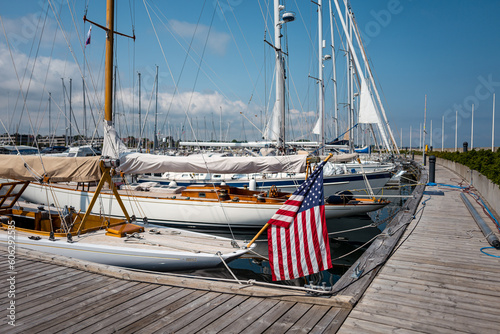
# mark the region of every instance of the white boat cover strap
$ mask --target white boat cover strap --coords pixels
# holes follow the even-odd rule
[[[1,162],[0,167],[0,177],[4,178],[28,181],[33,181],[39,177],[47,177],[52,182],[85,182],[96,181],[100,179],[102,174],[99,164],[100,157],[48,157],[33,155],[0,155]]]

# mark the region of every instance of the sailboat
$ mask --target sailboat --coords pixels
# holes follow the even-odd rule
[[[137,220],[129,215],[111,178],[116,162],[110,159],[95,157],[53,157],[10,155],[3,155],[0,170],[0,177],[15,179],[19,181],[0,183],[0,245],[13,249],[19,247],[82,259],[100,263],[141,269],[167,271],[206,268],[218,266],[225,262],[230,261],[248,252],[249,248],[237,246],[244,243],[230,239],[171,229],[157,229],[136,224]],[[87,210],[71,202],[45,192],[46,197],[64,205],[64,209],[58,210],[58,206],[42,206],[17,202],[33,181],[43,183],[47,191],[51,191],[52,182],[99,182]],[[113,36],[114,0],[107,0],[107,32],[106,55],[106,120],[111,121],[111,103],[110,94],[111,72],[113,57]],[[112,195],[121,210],[120,218],[100,214],[92,215],[91,211],[98,198],[99,193],[106,182],[112,191]]]
[[[174,229],[157,228],[140,224],[124,210],[122,214],[125,218],[116,218],[104,215],[85,213],[67,205],[63,209],[52,206],[43,206],[18,201],[28,187],[31,181],[0,182],[0,245],[4,247],[18,247],[105,264],[145,270],[165,271],[188,270],[216,267],[235,259],[248,252],[250,248],[243,247],[245,242],[231,239]],[[47,172],[58,179],[86,180],[90,176],[96,176],[97,167],[104,162],[94,158],[44,158]],[[61,171],[57,164],[66,166],[65,172],[51,173],[51,163],[56,164],[54,169]],[[80,170],[69,168],[73,165],[78,165]],[[25,158],[29,164],[36,160]],[[109,169],[104,168],[105,172],[109,173]],[[4,167],[2,175],[6,174]]]
[[[75,180],[61,182],[57,177],[44,176],[36,183],[32,183],[24,190],[22,198],[31,202],[48,205],[55,203],[63,203],[83,212],[98,214],[103,209],[109,210],[109,216],[116,218],[123,218],[123,209],[134,213],[138,220],[147,220],[151,223],[173,226],[192,227],[209,227],[260,228],[268,221],[287,199],[290,194],[286,194],[275,187],[266,192],[237,189],[222,185],[190,186],[185,188],[176,186],[162,188],[157,191],[137,191],[125,185],[122,190],[104,189],[95,184]],[[105,27],[107,32],[106,55],[104,147],[103,156],[111,157],[113,162],[112,170],[121,175],[149,173],[160,173],[168,171],[227,173],[306,173],[307,156],[289,155],[270,157],[225,157],[221,159],[202,157],[196,161],[182,157],[172,157],[138,153],[126,153],[125,147],[117,135],[112,123],[112,104],[113,32]],[[388,201],[373,199],[356,199],[348,194],[331,198],[325,206],[325,215],[328,219],[361,214],[387,206]],[[16,172],[23,170],[23,162],[19,161],[12,165],[13,172],[8,177],[16,179]],[[42,164],[41,169],[29,171],[34,175],[46,175]],[[113,17],[109,17],[108,27],[113,27]],[[97,197],[100,207],[94,207]],[[120,200],[116,199],[119,193]],[[127,182],[125,177],[122,182]]]
[[[285,10],[285,7],[274,0],[274,17],[275,89],[275,101],[271,118],[264,131],[266,142],[243,143],[181,142],[181,145],[197,147],[262,147],[270,145],[275,145],[279,151],[284,152],[286,146],[296,145],[313,145],[321,150],[332,146],[325,144],[324,123],[324,85],[322,77],[323,59],[321,51],[323,42],[321,34],[319,34],[319,72],[318,81],[320,85],[318,102],[320,114],[317,125],[320,141],[313,143],[294,143],[285,141],[285,72],[281,39],[283,35],[281,30],[284,25],[294,21],[294,14]],[[137,176],[138,182],[146,182],[150,184],[157,184],[161,187],[169,185],[186,186],[203,183],[223,184],[239,188],[247,187],[253,190],[267,191],[273,187],[277,187],[280,191],[289,192],[295,191],[306,179],[306,173],[299,173],[292,171],[288,171],[272,173],[248,173],[238,172],[228,173],[203,170],[199,172],[191,170],[166,169],[161,172],[152,173]],[[393,163],[353,163],[359,154],[336,154],[324,168],[324,188],[325,196],[332,196],[338,193],[349,191],[355,195],[366,194],[369,187],[377,192],[384,187],[391,178],[396,167]],[[319,32],[321,33],[321,28],[322,7],[321,0],[318,4],[318,18]]]

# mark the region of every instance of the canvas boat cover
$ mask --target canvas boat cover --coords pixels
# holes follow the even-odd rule
[[[34,155],[0,155],[1,162],[0,167],[0,177],[3,178],[27,181],[32,181],[42,177],[48,177],[50,182],[83,182],[98,181],[101,177],[102,173],[99,164],[100,157],[50,157]]]
[[[228,174],[237,173],[241,174],[287,172],[294,173],[305,172],[307,156],[303,155],[286,156],[246,157],[208,157],[199,155],[193,156],[169,156],[138,153],[130,153],[121,157],[119,170],[127,174],[154,173],[176,172],[201,173],[217,173]]]

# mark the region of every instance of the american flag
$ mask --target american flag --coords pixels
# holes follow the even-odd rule
[[[332,267],[329,244],[326,226],[325,215],[323,185],[323,167],[326,162],[321,162],[308,179],[298,188],[269,221],[270,226],[268,230],[268,242],[269,258],[273,280],[287,280],[312,274]]]

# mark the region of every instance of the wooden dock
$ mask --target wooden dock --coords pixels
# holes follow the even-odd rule
[[[480,249],[489,245],[461,199],[460,192],[452,187],[426,187],[422,200],[413,220],[404,234],[396,251],[384,265],[340,328],[338,333],[500,333],[500,259],[483,254]],[[455,173],[439,165],[436,168],[436,182],[456,186],[462,180]],[[489,253],[499,256],[500,250],[488,249]],[[490,220],[492,232],[499,231]],[[434,191],[442,191],[444,195],[436,195]]]
[[[460,198],[459,192],[445,188],[427,187],[426,191],[441,190],[445,196],[422,194],[425,186],[419,185],[415,198],[409,200],[380,237],[375,241],[352,269],[334,286],[335,296],[314,296],[292,290],[259,286],[249,282],[235,283],[165,274],[139,272],[17,249],[14,275],[9,271],[6,248],[0,248],[0,280],[5,282],[10,276],[15,275],[15,328],[7,324],[8,318],[3,315],[0,324],[0,332],[19,333],[73,333],[77,332],[130,333],[282,333],[286,332],[315,333],[386,333],[390,332],[461,333],[498,333],[500,326],[500,272],[499,259],[482,254],[479,249],[488,245]],[[458,177],[438,165],[436,179],[438,183],[457,184]],[[9,289],[8,285],[2,285],[1,307],[5,316],[10,299],[6,298]]]
[[[349,298],[335,297],[314,297],[288,290],[201,279],[181,277],[169,274],[153,274],[122,269],[83,261],[18,249],[14,275],[9,272],[5,248],[0,248],[0,280],[4,281],[11,276],[15,276],[15,327],[8,325],[7,310],[10,301],[6,297],[9,289],[8,285],[2,285],[2,320],[0,324],[0,332],[17,333],[115,333],[196,333],[261,333],[300,332],[331,333],[337,331],[341,323],[338,319],[345,319],[351,308]]]

